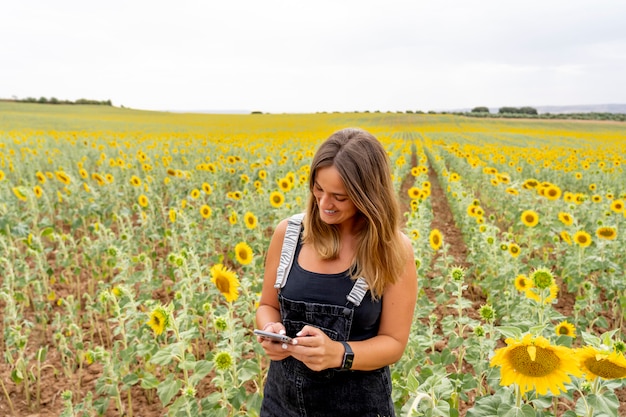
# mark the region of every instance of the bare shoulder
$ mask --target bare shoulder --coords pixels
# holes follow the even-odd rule
[[[400,235],[408,256],[412,258],[414,257],[414,252],[413,248],[412,241],[405,233],[401,232],[400,231]]]
[[[289,218],[285,218],[278,223],[274,229],[272,238],[270,244],[270,252],[272,249],[272,247],[278,247],[282,246],[282,244],[286,231],[289,220]]]

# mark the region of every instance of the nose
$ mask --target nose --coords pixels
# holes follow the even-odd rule
[[[319,205],[321,209],[328,209],[332,208],[332,205],[330,195],[327,194],[323,194],[319,196],[318,201],[318,205]]]

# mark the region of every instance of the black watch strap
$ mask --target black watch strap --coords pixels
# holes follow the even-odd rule
[[[352,366],[354,359],[354,354],[350,346],[347,342],[343,341],[340,342],[343,344],[345,350],[344,352],[343,361],[341,367],[342,370],[348,370],[352,368]]]

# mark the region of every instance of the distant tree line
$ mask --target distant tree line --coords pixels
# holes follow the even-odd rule
[[[473,117],[498,118],[522,118],[545,119],[561,119],[586,120],[626,121],[626,114],[622,113],[594,112],[578,113],[560,113],[556,114],[548,113],[539,114],[536,108],[530,107],[500,107],[497,113],[491,113],[488,107],[483,106],[479,106],[474,108],[469,112],[450,112],[449,114],[461,115]]]
[[[74,101],[66,100],[60,100],[54,97],[47,98],[45,97],[36,98],[30,97],[22,99],[15,98],[11,99],[5,99],[1,101],[24,102],[30,103],[49,104],[57,104],[80,105],[101,105],[112,106],[111,100],[101,101],[97,100],[85,99],[79,99]]]
[[[523,107],[519,108],[513,107],[501,107],[497,113],[491,113],[488,107],[474,107],[470,112],[427,111],[427,114],[445,114],[481,118],[515,118],[546,119],[583,120],[589,120],[612,121],[626,122],[626,114],[622,113],[596,112],[576,113],[545,113],[539,114],[537,110],[531,107]],[[386,111],[386,113],[426,114],[426,112],[419,110],[406,110],[405,112],[401,111]],[[355,111],[352,113],[381,113],[381,110],[372,111],[367,110],[363,111]],[[331,113],[341,113],[343,112],[335,111]],[[329,112],[319,112],[317,113],[325,114]]]

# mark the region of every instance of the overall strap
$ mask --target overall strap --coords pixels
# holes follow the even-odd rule
[[[350,302],[357,307],[359,306],[364,298],[367,291],[369,287],[364,277],[359,277],[356,281],[352,289],[346,298]]]
[[[289,218],[284,238],[280,256],[279,265],[277,269],[276,280],[274,286],[275,288],[279,289],[283,288],[286,283],[287,277],[292,266],[296,248],[300,234],[302,221],[304,217],[304,213],[300,213],[294,215]]]

